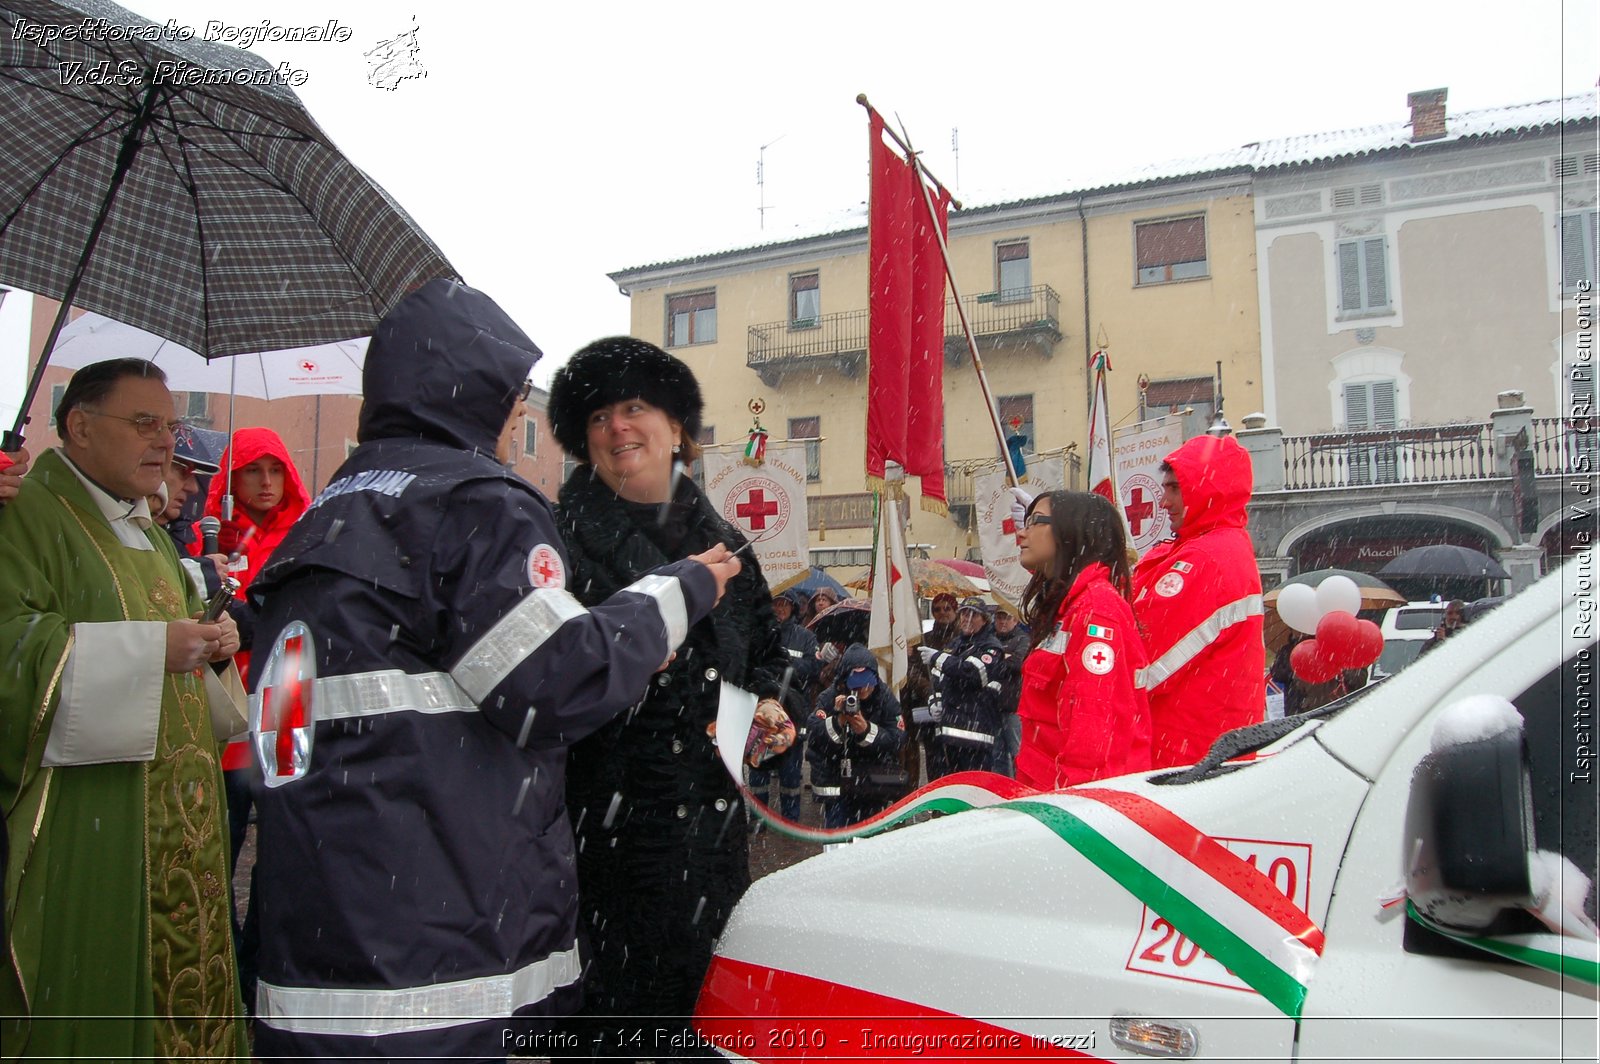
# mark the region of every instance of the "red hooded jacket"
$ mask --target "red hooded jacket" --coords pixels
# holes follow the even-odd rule
[[[1107,566],[1094,562],[1077,575],[1059,610],[1055,632],[1031,651],[1022,664],[1022,692],[1018,708],[1022,729],[1021,747],[1016,758],[1016,779],[1032,788],[1047,790],[1151,768],[1152,721],[1145,693],[1136,686],[1136,675],[1148,662],[1128,603],[1111,582]]]
[[[223,453],[220,466],[231,475],[212,477],[203,514],[221,518],[222,496],[229,491],[233,474],[256,460],[270,456],[283,464],[285,473],[281,499],[259,525],[248,513],[244,499],[236,497],[233,520],[223,522],[218,542],[222,552],[232,554],[243,540],[241,559],[245,567],[230,574],[241,582],[237,597],[243,600],[251,582],[294,523],[306,510],[311,500],[281,438],[272,429],[253,427],[236,430],[230,447]]]
[[[1175,539],[1156,545],[1139,564],[1133,576],[1134,608],[1150,659],[1144,678],[1153,719],[1153,767],[1191,764],[1200,759],[1222,732],[1262,720],[1265,703],[1265,661],[1262,592],[1253,546],[1246,530],[1248,502],[1254,486],[1249,454],[1232,437],[1194,437],[1166,457],[1183,496],[1184,510]]]
[[[224,521],[218,538],[221,551],[230,554],[242,546],[240,561],[244,567],[230,572],[241,583],[236,597],[243,600],[252,581],[295,522],[308,507],[310,498],[282,440],[274,430],[260,427],[237,429],[219,467],[230,472],[227,476],[219,474],[211,479],[204,514],[221,518],[222,497],[229,489],[233,473],[262,457],[275,458],[285,466],[281,499],[260,524],[250,517],[241,498],[235,497],[233,520]],[[221,765],[225,770],[246,767],[250,759],[248,743],[241,740],[228,745]],[[234,656],[241,675],[248,675],[250,651],[244,649]]]

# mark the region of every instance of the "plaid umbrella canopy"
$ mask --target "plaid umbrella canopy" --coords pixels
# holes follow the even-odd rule
[[[0,208],[0,282],[55,298],[64,304],[45,349],[52,347],[70,305],[92,310],[176,341],[207,358],[325,343],[370,334],[379,319],[409,290],[432,278],[457,276],[447,260],[388,194],[338,151],[271,65],[249,52],[199,40],[178,40],[164,27],[104,1],[0,0]],[[33,374],[17,423],[0,448],[20,446],[25,413],[42,376],[43,358]]]

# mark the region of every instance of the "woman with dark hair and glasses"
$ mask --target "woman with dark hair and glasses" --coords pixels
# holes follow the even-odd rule
[[[1018,710],[1022,726],[1021,748],[1016,758],[1016,779],[1034,788],[1048,790],[1108,777],[1151,768],[1151,720],[1146,697],[1136,678],[1148,662],[1128,598],[1131,581],[1122,519],[1108,500],[1092,493],[1053,491],[1034,498],[1018,536],[1021,562],[1033,575],[1023,595],[1023,610],[1032,634],[1032,648],[1024,662],[1022,692]]]

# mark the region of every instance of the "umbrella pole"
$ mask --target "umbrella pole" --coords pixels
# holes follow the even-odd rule
[[[117,194],[142,144],[142,133],[150,118],[160,86],[153,79],[121,144],[110,185],[73,273],[61,297],[59,309],[23,396],[14,425],[0,437],[0,450],[9,452],[21,449],[25,441],[23,429],[29,420],[28,410],[39,389],[51,353],[78,291]]]
[[[237,359],[230,359],[229,419],[227,444],[225,450],[230,467],[236,464],[236,457],[231,453],[234,442],[234,407],[236,392]],[[230,469],[218,471],[227,476],[221,501],[221,518],[225,521],[232,521],[234,506]]]

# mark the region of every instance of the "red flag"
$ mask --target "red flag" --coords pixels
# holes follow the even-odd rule
[[[946,510],[942,447],[943,417],[942,380],[944,333],[945,274],[938,233],[947,231],[948,192],[938,188],[932,196],[940,230],[933,229],[915,166],[895,153],[884,141],[884,124],[877,111],[870,111],[872,185],[869,213],[869,358],[866,467],[870,482],[882,482],[886,460],[900,462],[908,474],[920,477],[924,509]]]

